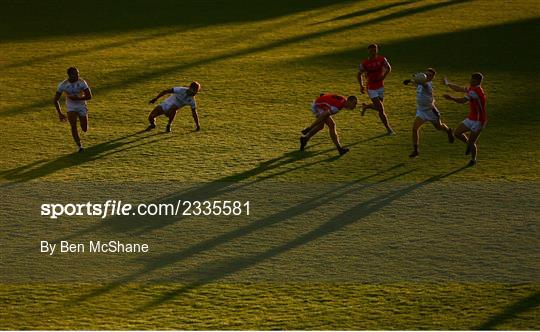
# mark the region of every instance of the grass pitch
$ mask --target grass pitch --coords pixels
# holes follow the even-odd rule
[[[159,183],[153,197],[138,197],[141,201],[158,200],[171,183],[217,184],[221,193],[231,185],[258,183],[270,187],[288,184],[309,185],[356,182],[373,186],[373,192],[349,197],[332,215],[330,202],[308,205],[314,197],[290,194],[275,198],[279,204],[261,206],[258,218],[270,226],[229,243],[226,234],[245,234],[250,221],[206,223],[197,229],[195,220],[185,222],[149,220],[161,226],[137,228],[125,221],[119,231],[172,239],[181,234],[183,241],[161,249],[172,256],[162,273],[185,267],[213,272],[199,287],[171,282],[144,284],[135,279],[108,289],[110,281],[91,283],[3,282],[0,286],[0,328],[78,329],[177,328],[293,329],[478,328],[538,329],[539,279],[524,278],[527,283],[497,279],[488,268],[514,261],[526,266],[526,276],[540,273],[537,221],[539,161],[538,34],[540,11],[535,1],[212,1],[160,1],[94,1],[91,5],[61,1],[5,1],[0,16],[0,126],[2,201],[2,243],[10,244],[2,254],[3,276],[24,272],[24,246],[11,245],[14,239],[26,239],[50,227],[58,232],[55,238],[76,234],[92,222],[75,220],[57,225],[39,218],[34,207],[54,193],[67,200],[71,191],[52,190],[91,181],[121,186]],[[445,136],[426,126],[421,135],[421,157],[409,161],[410,131],[415,111],[415,91],[400,84],[403,79],[428,66],[438,69],[438,79],[447,74],[452,82],[466,84],[471,72],[483,71],[488,99],[488,126],[480,139],[479,165],[470,169],[460,169],[467,161],[462,143],[449,144]],[[275,282],[251,281],[246,275],[298,268],[302,258],[317,272],[317,259],[333,267],[365,255],[383,263],[398,251],[408,255],[414,233],[422,232],[425,253],[432,244],[436,254],[416,258],[434,266],[448,257],[491,257],[480,270],[485,277],[454,281],[417,281],[362,282],[353,278],[334,281]],[[308,105],[322,91],[359,95],[356,76],[358,63],[366,57],[365,46],[376,41],[394,68],[386,82],[385,106],[397,137],[382,136],[385,130],[374,113],[361,117],[358,111],[341,111],[335,118],[343,144],[352,150],[340,159],[325,131],[311,141],[306,154],[297,154],[299,131],[312,121]],[[65,78],[66,67],[76,65],[93,90],[94,99],[89,102],[90,132],[82,137],[87,152],[76,156],[67,125],[58,122],[51,100],[57,84]],[[147,101],[163,89],[193,81],[200,81],[203,87],[198,99],[202,132],[194,132],[190,113],[183,108],[176,118],[172,134],[161,134],[166,121],[158,119],[158,132],[141,134],[152,106]],[[454,127],[467,115],[467,107],[442,100],[445,88],[437,80],[434,91],[445,122]],[[458,247],[428,242],[431,236],[456,240],[465,235]],[[174,253],[195,246],[198,255],[175,262]],[[402,187],[424,185],[448,191],[403,191]],[[472,192],[487,198],[473,211],[465,202],[477,199]],[[241,261],[245,257],[266,257],[275,252],[269,261]],[[291,202],[310,207],[309,213],[288,207]],[[389,194],[378,183],[392,186],[401,196]],[[461,273],[471,266],[466,258],[461,268],[447,273]],[[28,186],[34,190],[15,194],[16,186]],[[81,294],[99,294],[74,303]],[[363,273],[344,263],[344,271]],[[106,236],[108,229],[87,236]],[[229,273],[218,272],[222,262]],[[302,251],[285,250],[289,244]],[[473,191],[460,193],[464,185]],[[366,273],[376,271],[375,263]]]

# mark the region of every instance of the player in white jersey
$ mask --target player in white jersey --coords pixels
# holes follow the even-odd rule
[[[66,94],[67,120],[69,121],[73,138],[78,148],[79,153],[83,151],[83,147],[79,135],[77,127],[77,119],[79,119],[80,125],[83,132],[87,132],[88,128],[88,111],[86,101],[91,99],[92,95],[89,87],[85,80],[79,77],[79,71],[73,67],[67,69],[68,78],[59,84],[53,101],[59,117],[60,121],[66,121],[66,116],[62,113],[59,101],[63,92],[67,93]]]
[[[197,82],[192,82],[188,88],[184,87],[175,87],[161,92],[154,98],[150,100],[151,104],[155,103],[159,98],[167,94],[173,94],[152,110],[148,117],[149,123],[150,123],[146,130],[148,131],[153,129],[156,127],[155,122],[155,117],[162,115],[166,115],[169,119],[168,123],[166,127],[166,132],[171,132],[171,125],[176,115],[178,109],[186,105],[190,105],[192,111],[192,115],[196,126],[196,131],[200,131],[200,127],[195,96],[200,90],[200,84]]]
[[[436,108],[433,93],[433,88],[432,81],[436,74],[436,71],[432,68],[426,68],[428,69],[424,72],[427,78],[426,83],[417,83],[409,79],[402,82],[406,85],[410,84],[412,82],[416,87],[417,92],[416,99],[416,117],[413,124],[412,132],[413,150],[409,157],[413,158],[419,155],[419,131],[425,122],[431,122],[435,128],[440,131],[445,131],[447,134],[449,143],[454,143],[454,138],[452,129],[442,122],[439,110]]]

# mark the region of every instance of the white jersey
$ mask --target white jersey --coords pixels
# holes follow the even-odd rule
[[[58,85],[57,92],[61,94],[65,92],[69,95],[83,96],[83,91],[90,88],[89,87],[85,80],[81,78],[73,83],[66,79]],[[86,106],[86,100],[72,100],[66,97],[66,104],[68,108]]]
[[[416,97],[417,107],[417,111],[421,111],[430,110],[434,108],[434,104],[433,89],[432,82],[428,82],[423,85],[421,84],[417,84],[417,93]]]
[[[186,105],[190,105],[192,109],[196,109],[197,107],[196,102],[194,96],[191,96],[187,94],[188,88],[184,87],[173,87],[173,94],[164,102],[169,104],[173,104],[179,108],[180,108]]]

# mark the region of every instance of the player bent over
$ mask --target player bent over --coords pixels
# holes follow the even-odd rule
[[[316,99],[312,105],[312,113],[316,116],[316,120],[308,127],[301,131],[303,135],[300,138],[300,150],[304,151],[306,145],[310,138],[314,136],[318,132],[323,129],[324,125],[326,124],[329,130],[330,136],[340,155],[347,153],[350,150],[341,146],[336,129],[336,124],[331,116],[337,113],[342,109],[355,109],[357,102],[357,98],[353,96],[346,97],[334,94],[322,94]]]
[[[466,155],[471,154],[471,159],[468,166],[474,166],[477,162],[477,157],[478,151],[477,142],[482,131],[485,127],[487,122],[486,101],[486,96],[481,85],[484,76],[480,73],[472,73],[469,87],[464,87],[449,83],[446,77],[444,79],[444,84],[456,92],[461,92],[466,93],[466,96],[461,98],[457,98],[447,94],[444,95],[445,98],[461,104],[468,102],[470,110],[468,116],[454,131],[454,136],[467,144]],[[466,132],[470,132],[470,134],[467,138]]]
[[[413,158],[419,155],[419,131],[425,122],[431,122],[437,130],[446,132],[449,143],[454,143],[454,138],[452,129],[442,122],[440,113],[435,104],[433,92],[433,85],[432,81],[436,74],[436,71],[432,68],[427,68],[424,73],[426,76],[426,81],[423,83],[418,83],[409,79],[402,82],[406,85],[413,83],[416,87],[416,117],[413,124],[412,132],[413,150],[409,157]]]
[[[61,97],[62,93],[66,92],[66,97],[67,119],[70,123],[72,136],[77,146],[78,152],[82,152],[83,148],[78,131],[77,124],[77,119],[79,120],[80,126],[83,132],[87,132],[88,128],[88,111],[86,101],[91,99],[92,95],[89,87],[85,80],[79,77],[79,73],[78,69],[74,67],[69,67],[67,71],[68,78],[59,84],[55,95],[53,101],[60,120],[62,122],[66,121],[66,116],[62,113],[59,101]]]
[[[365,93],[365,89],[363,76],[367,76],[367,91],[372,103],[368,104],[362,103],[362,110],[361,114],[363,117],[367,109],[372,109],[378,112],[380,119],[387,131],[388,135],[394,135],[395,133],[389,124],[388,118],[384,110],[384,106],[383,102],[384,98],[384,80],[391,71],[391,66],[386,58],[378,54],[379,50],[379,46],[376,44],[372,44],[368,46],[368,59],[364,60],[360,65],[357,79],[360,85],[360,91],[363,95]]]
[[[192,82],[189,87],[175,87],[161,92],[154,98],[150,100],[151,104],[155,103],[159,98],[167,94],[173,94],[152,110],[148,117],[149,125],[146,129],[148,131],[153,129],[156,127],[155,123],[155,119],[157,116],[164,115],[168,117],[168,123],[166,127],[166,132],[171,132],[171,126],[178,109],[186,105],[191,105],[192,114],[196,127],[196,131],[200,131],[200,126],[198,116],[195,95],[199,92],[201,87],[198,82]]]

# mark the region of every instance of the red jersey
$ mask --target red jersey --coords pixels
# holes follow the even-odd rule
[[[382,56],[378,55],[372,59],[367,59],[363,61],[360,65],[360,73],[366,73],[367,79],[367,88],[371,90],[375,90],[380,88],[384,86],[382,78],[384,68],[389,66],[388,60]]]
[[[343,108],[345,103],[348,99],[343,96],[332,94],[323,94],[314,101],[313,106],[318,109],[329,110],[333,113],[335,113]]]
[[[467,95],[466,97],[469,101],[470,111],[468,117],[468,119],[475,121],[479,121],[483,124],[487,123],[486,102],[486,97],[483,90],[481,86],[477,86],[475,87],[471,86],[467,88]]]

